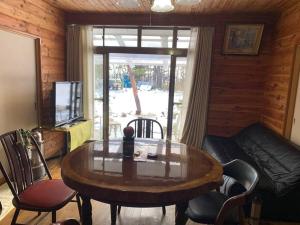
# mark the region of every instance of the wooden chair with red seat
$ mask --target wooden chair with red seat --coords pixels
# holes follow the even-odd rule
[[[12,202],[16,209],[11,224],[13,225],[17,224],[17,220],[20,210],[37,211],[39,216],[41,212],[52,212],[52,222],[56,222],[56,211],[62,208],[76,196],[76,200],[80,215],[81,207],[80,198],[76,192],[65,185],[61,179],[52,179],[51,175],[47,166],[46,162],[41,153],[39,146],[31,134],[30,137],[30,142],[37,152],[45,169],[47,179],[36,181],[33,180],[33,176],[30,158],[27,149],[17,140],[19,135],[18,131],[11,131],[0,136],[1,143],[4,148],[0,148],[0,153],[2,157],[0,159],[0,169],[14,197]]]

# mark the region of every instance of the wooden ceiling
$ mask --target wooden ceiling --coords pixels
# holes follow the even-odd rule
[[[175,4],[175,8],[174,13],[193,14],[205,14],[228,13],[250,13],[257,12],[261,13],[270,12],[280,12],[296,4],[300,0],[202,0],[199,4],[192,6],[179,6]],[[134,9],[130,9],[122,7],[117,4],[118,0],[43,0],[54,6],[63,10],[67,12],[74,12],[83,13],[88,12],[111,13],[150,13],[150,0],[138,0],[140,4],[140,7]]]

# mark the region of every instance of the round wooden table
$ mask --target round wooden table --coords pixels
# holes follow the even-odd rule
[[[223,172],[221,164],[206,153],[195,148],[182,144],[152,139],[135,139],[134,150],[137,156],[130,158],[124,158],[122,154],[122,139],[99,142],[90,142],[83,145],[65,156],[62,165],[62,177],[66,185],[79,192],[83,200],[82,209],[82,215],[83,225],[92,225],[92,212],[90,199],[92,199],[111,204],[112,214],[111,212],[112,224],[116,222],[116,205],[135,207],[156,207],[176,204],[176,225],[183,224],[187,221],[184,214],[188,200],[193,198],[202,193],[207,192],[220,186],[222,182],[222,174]],[[147,159],[147,153],[157,153],[157,159]]]

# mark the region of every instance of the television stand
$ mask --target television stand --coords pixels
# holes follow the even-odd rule
[[[91,138],[92,121],[90,120],[83,120],[79,121],[73,121],[72,123],[66,124],[62,126],[54,128],[55,131],[65,132],[65,149],[64,154],[66,154],[71,151],[82,145],[83,143]]]

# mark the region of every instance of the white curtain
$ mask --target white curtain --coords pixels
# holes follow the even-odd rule
[[[205,136],[208,105],[211,60],[213,39],[214,33],[214,28],[210,27],[201,27],[192,29],[192,37],[188,55],[187,70],[187,81],[186,88],[190,87],[190,91],[184,90],[187,91],[186,95],[183,100],[182,119],[184,122],[181,134],[182,134],[181,141],[182,142],[201,149],[204,136]]]
[[[184,125],[186,117],[188,104],[192,85],[194,68],[195,64],[195,61],[197,53],[198,52],[196,48],[197,46],[197,39],[199,31],[199,29],[197,28],[192,28],[191,31],[191,35],[187,56],[186,72],[185,74],[183,92],[183,99],[181,111],[180,116],[180,120],[178,126],[179,126],[178,131],[179,129],[179,139],[181,139]]]
[[[83,92],[84,100],[83,98],[84,106],[84,115],[85,119],[93,119],[93,111],[94,113],[93,104],[94,87],[93,76],[93,30],[92,26],[80,26],[80,36],[79,55],[80,67],[79,65],[80,77],[82,78],[83,84]]]

